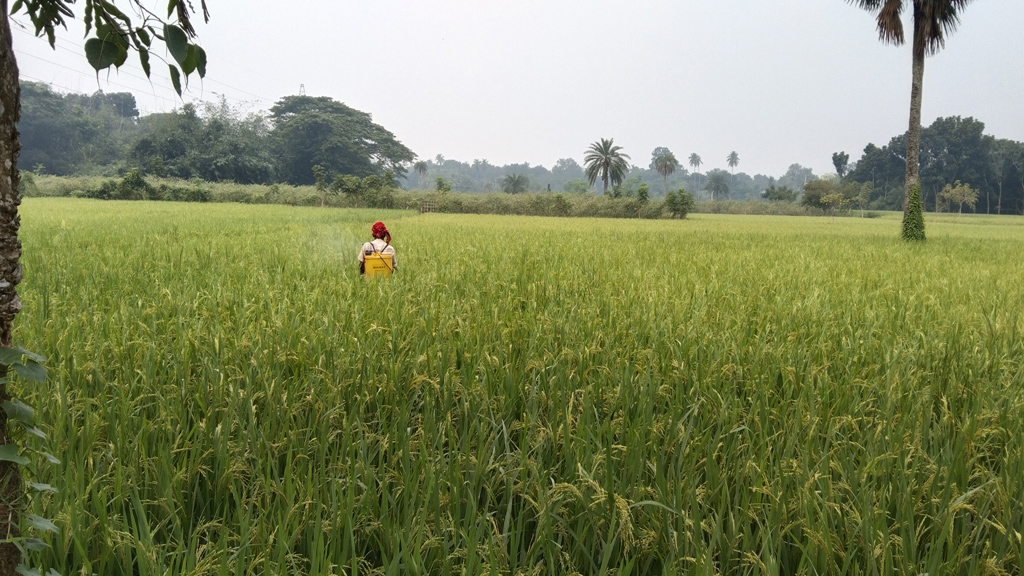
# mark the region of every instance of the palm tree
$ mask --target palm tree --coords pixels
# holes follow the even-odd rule
[[[672,174],[673,174],[679,163],[673,153],[669,151],[666,151],[655,157],[653,163],[655,169],[659,174],[663,176],[665,183],[665,189],[666,197],[668,192],[667,181],[667,177]]]
[[[417,185],[422,188],[421,183],[428,170],[428,166],[426,161],[421,160],[414,163],[413,168],[418,175]]]
[[[591,187],[600,176],[604,186],[604,195],[608,193],[609,182],[616,185],[623,181],[629,168],[628,160],[629,156],[621,152],[622,147],[613,145],[613,139],[603,139],[592,144],[585,155],[585,172]]]
[[[500,179],[499,182],[503,192],[510,194],[516,194],[526,192],[529,188],[529,180],[527,176],[522,174],[508,174]]]
[[[732,151],[727,157],[727,162],[732,171],[733,178],[734,180],[734,172],[735,168],[739,163],[739,157],[736,151]]]
[[[700,166],[702,163],[701,157],[697,153],[692,153],[689,158],[689,166],[693,167],[698,179],[697,189],[700,190],[700,176],[698,171]]]
[[[907,141],[904,213],[908,208],[911,190],[919,181],[919,159],[923,74],[926,55],[934,54],[944,46],[946,35],[955,31],[960,21],[959,14],[972,0],[847,0],[848,2],[877,15],[876,19],[880,40],[884,43],[889,43],[899,46],[904,44],[905,38],[901,15],[904,10],[913,9],[912,78],[910,116]]]
[[[712,199],[717,199],[721,196],[728,196],[729,192],[728,177],[728,173],[723,170],[716,169],[709,172],[708,177],[708,181],[706,189],[710,191],[712,195]]]

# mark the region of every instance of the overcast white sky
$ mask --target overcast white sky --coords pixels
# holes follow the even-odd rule
[[[196,26],[210,61],[206,81],[193,80],[185,100],[225,98],[248,110],[267,110],[278,98],[305,90],[308,95],[329,96],[370,114],[422,158],[486,159],[497,165],[522,161],[550,167],[560,157],[581,160],[587,146],[599,138],[614,138],[637,163],[646,165],[655,146],[668,146],[682,162],[694,151],[704,159],[702,170],[725,166],[729,151],[738,151],[741,172],[781,175],[791,163],[800,163],[820,173],[832,171],[831,152],[846,150],[855,160],[869,141],[880,145],[907,128],[910,79],[910,50],[880,44],[871,15],[839,0],[309,0],[209,0],[211,23]],[[926,65],[923,118],[926,126],[939,116],[972,116],[985,122],[990,135],[1024,141],[1024,3],[1020,0],[980,0],[968,6],[960,28]],[[123,70],[96,78],[82,54],[82,30],[74,28],[60,36],[56,51],[26,30],[13,31],[22,78],[52,83],[60,91],[133,91],[143,114],[180,106],[163,69],[154,65],[153,83],[146,82],[135,58]]]

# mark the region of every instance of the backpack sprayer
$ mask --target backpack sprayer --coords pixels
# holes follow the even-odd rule
[[[379,276],[388,277],[394,273],[394,265],[393,255],[383,254],[390,244],[391,240],[391,235],[382,222],[377,221],[372,228],[373,237],[386,240],[385,247],[378,252],[375,246],[371,241],[372,251],[364,251],[364,264],[365,274],[372,279]]]

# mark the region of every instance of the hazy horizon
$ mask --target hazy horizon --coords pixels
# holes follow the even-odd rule
[[[96,76],[82,55],[80,23],[58,35],[57,51],[15,23],[14,44],[22,79],[49,83],[62,92],[133,91],[143,114],[167,111],[188,101],[224,99],[243,110],[268,110],[278,98],[304,90],[310,96],[329,96],[368,113],[422,158],[485,159],[497,166],[523,162],[550,167],[561,157],[581,161],[587,145],[601,138],[615,138],[637,165],[646,166],[652,149],[666,145],[683,162],[694,151],[705,161],[700,171],[726,167],[726,156],[735,149],[741,159],[736,171],[780,175],[795,162],[821,173],[832,172],[831,153],[846,150],[855,162],[869,141],[881,146],[906,129],[909,105],[910,50],[880,44],[871,15],[840,0],[826,2],[803,0],[776,7],[750,0],[715,3],[639,1],[624,7],[612,2],[523,2],[503,4],[448,0],[424,4],[409,0],[363,5],[308,0],[282,13],[279,3],[257,0],[240,5],[211,0],[211,23],[195,26],[210,59],[206,81],[194,78],[183,101],[176,98],[162,66],[154,62],[152,83],[146,81],[133,54],[126,68]],[[1014,24],[1024,21],[1024,3],[971,3],[943,51],[928,59],[925,70],[923,126],[942,116],[971,116],[986,123],[987,134],[1024,141],[1024,115],[1019,114],[1019,94],[1024,93],[1024,69],[1016,61],[1024,46]]]

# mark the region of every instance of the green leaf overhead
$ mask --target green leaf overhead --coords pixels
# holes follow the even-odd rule
[[[147,30],[143,27],[139,27],[136,31],[137,34],[142,43],[147,47],[151,45],[151,39],[150,35]]]
[[[174,89],[179,96],[181,96],[182,92],[180,76],[179,72],[175,66],[169,64],[169,73]]]
[[[139,48],[139,57],[141,66],[148,79],[151,74],[149,59],[149,51],[145,48]]]
[[[171,24],[164,25],[164,39],[169,52],[176,62],[180,64],[184,62],[188,55],[189,44],[186,33],[178,26]]]
[[[187,78],[196,68],[196,46],[189,44],[187,51],[187,55],[184,61],[180,62],[181,67],[181,71]]]
[[[195,52],[196,69],[200,77],[201,78],[205,78],[206,73],[207,57],[204,49],[194,44]]]
[[[92,67],[97,71],[105,69],[116,63],[121,56],[122,49],[116,43],[95,38],[91,38],[85,42],[85,51],[87,60]]]

